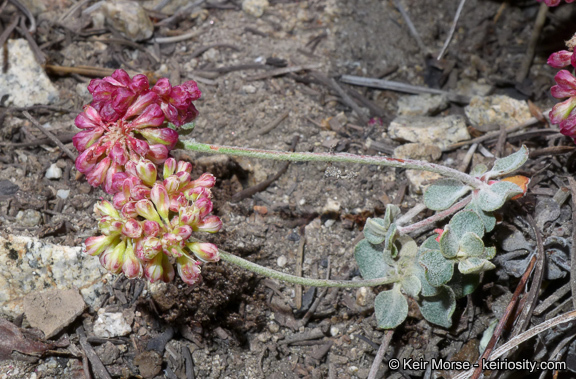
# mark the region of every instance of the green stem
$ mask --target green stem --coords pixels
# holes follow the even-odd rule
[[[482,181],[467,174],[451,168],[444,166],[423,161],[376,156],[359,155],[344,153],[321,153],[299,152],[289,152],[246,148],[205,144],[191,141],[182,141],[185,149],[204,153],[232,155],[274,160],[291,161],[339,162],[369,164],[391,167],[402,168],[433,172],[458,180],[474,188],[480,188],[486,185]]]
[[[221,250],[218,251],[222,260],[223,260],[253,272],[267,277],[305,286],[318,287],[333,287],[348,288],[371,287],[394,283],[401,279],[397,276],[386,277],[370,280],[361,280],[357,281],[343,280],[329,280],[315,279],[300,277],[284,273],[268,268],[261,266],[229,253]]]

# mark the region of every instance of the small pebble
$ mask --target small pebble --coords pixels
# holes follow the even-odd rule
[[[39,225],[40,223],[41,217],[41,213],[35,210],[29,209],[23,211],[19,211],[16,216],[16,220],[22,225],[26,227],[34,227]]]
[[[333,219],[330,219],[326,220],[326,221],[324,225],[328,228],[332,226],[333,224],[334,226],[335,220]]]
[[[245,93],[250,94],[254,94],[257,90],[255,86],[251,85],[246,85],[242,87],[242,89]]]
[[[333,337],[339,334],[339,328],[338,328],[334,326],[333,325],[330,329],[330,333]]]
[[[304,205],[306,204],[306,200],[303,198],[299,200],[299,205],[303,206]]]
[[[279,325],[275,322],[270,322],[269,325],[269,329],[271,333],[278,333],[279,329]]]
[[[50,179],[60,179],[62,176],[62,169],[59,167],[54,163],[48,168],[47,172],[46,170],[45,178]]]
[[[58,197],[62,199],[67,199],[70,193],[70,190],[65,190],[61,189],[57,191],[57,197]]]
[[[284,268],[287,263],[287,258],[283,255],[279,257],[278,256],[277,263],[278,267]]]

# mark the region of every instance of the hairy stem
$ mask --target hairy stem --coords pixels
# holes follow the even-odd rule
[[[482,181],[467,174],[451,168],[444,166],[423,161],[376,156],[359,155],[344,153],[321,153],[299,152],[288,152],[215,145],[206,144],[189,141],[182,141],[185,149],[199,152],[215,154],[221,154],[250,157],[264,159],[290,161],[338,162],[368,164],[433,172],[437,173],[450,178],[456,179],[474,188],[480,188],[485,185]]]
[[[357,287],[371,287],[394,283],[400,280],[400,276],[392,276],[370,280],[332,280],[314,279],[295,276],[264,267],[219,249],[221,259],[250,271],[267,277],[305,286],[322,287],[359,288]]]
[[[425,219],[413,224],[403,227],[398,225],[397,229],[399,234],[404,235],[418,230],[436,222],[443,219],[448,217],[463,208],[471,201],[472,197],[471,194],[464,199],[445,210],[437,213]]]

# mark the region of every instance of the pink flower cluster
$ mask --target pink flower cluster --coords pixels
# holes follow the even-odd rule
[[[167,122],[179,127],[194,120],[199,113],[192,102],[200,98],[201,93],[194,81],[189,81],[179,86],[172,87],[167,78],[161,78],[151,89],[146,75],[137,75],[132,78],[123,70],[116,70],[112,76],[101,79],[93,79],[87,88],[94,99],[75,120],[76,126],[83,130],[73,137],[74,146],[81,153],[76,160],[76,166],[79,172],[85,174],[89,183],[94,186],[103,185],[105,191],[112,194],[119,190],[122,174],[116,179],[116,174],[124,172],[123,167],[131,160],[136,162],[141,158],[146,158],[157,164],[163,163],[178,140],[178,132],[168,127]]]
[[[200,281],[200,262],[214,262],[219,260],[218,248],[210,243],[196,242],[192,237],[193,232],[215,233],[221,229],[222,221],[212,214],[211,189],[215,183],[215,177],[207,172],[194,181],[191,176],[192,164],[169,157],[169,153],[178,140],[177,132],[166,126],[167,122],[180,126],[193,120],[198,113],[192,102],[200,97],[200,92],[193,80],[172,88],[167,79],[161,79],[150,89],[146,76],[138,75],[131,79],[123,70],[118,70],[110,77],[93,80],[88,87],[95,100],[76,119],[76,125],[83,130],[74,137],[74,144],[81,153],[76,162],[77,169],[86,175],[88,182],[94,186],[102,185],[106,192],[114,195],[112,201],[103,200],[96,204],[94,210],[99,220],[98,227],[102,235],[88,238],[85,243],[87,254],[99,256],[102,266],[114,273],[122,272],[129,278],[144,277],[151,281],[173,281],[175,274],[174,263],[182,280],[191,285]],[[163,167],[161,174],[156,166],[162,163]]]
[[[553,124],[558,124],[561,133],[572,138],[576,138],[576,77],[567,70],[560,70],[555,77],[556,84],[551,89],[552,96],[559,99],[567,99],[555,105],[549,114],[550,120]],[[548,64],[555,68],[564,68],[571,65],[576,69],[576,54],[572,52],[576,39],[576,35],[567,43],[570,50],[563,50],[552,54],[548,59]]]
[[[536,0],[539,2],[544,2],[547,6],[552,7],[558,6],[560,4],[561,0]],[[576,0],[565,0],[567,4],[568,3],[572,3],[572,2],[576,1]]]

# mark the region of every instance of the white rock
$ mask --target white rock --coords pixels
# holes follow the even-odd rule
[[[454,116],[440,117],[410,116],[400,116],[393,120],[389,126],[388,133],[391,138],[396,139],[425,144],[435,145],[442,149],[454,143],[465,140],[470,139],[470,136],[467,130],[464,117],[453,115]]]
[[[336,200],[332,198],[327,198],[326,204],[325,205],[322,210],[323,213],[337,213],[340,211],[341,207],[341,203]]]
[[[33,227],[37,226],[40,222],[41,218],[41,213],[38,211],[30,209],[28,209],[23,211],[19,211],[16,216],[16,220],[24,226],[29,227]]]
[[[256,93],[257,90],[255,86],[251,85],[244,85],[242,88],[243,92],[247,93],[248,94],[252,94]]]
[[[507,127],[526,122],[532,117],[528,106],[526,102],[514,99],[510,97],[501,95],[496,95],[492,96],[474,96],[465,108],[466,115],[474,127],[482,131],[498,130],[502,126]]]
[[[330,329],[330,335],[334,337],[338,335],[340,332],[339,328],[335,326],[331,326]]]
[[[98,294],[102,287],[102,276],[106,275],[106,270],[101,267],[98,258],[82,254],[82,247],[74,247],[62,246],[46,243],[35,238],[9,235],[7,239],[0,237],[0,317],[15,317],[23,312],[23,299],[26,295],[39,289],[57,288],[62,289],[79,288],[82,296],[87,305],[93,308],[98,298]]]
[[[102,10],[106,18],[106,23],[114,29],[129,39],[135,41],[145,40],[151,37],[154,31],[154,27],[146,12],[137,1],[128,1],[110,2],[108,1],[102,4]]]
[[[242,4],[242,8],[244,12],[248,14],[258,18],[262,16],[265,11],[269,6],[268,0],[244,0]]]
[[[62,172],[63,174],[62,168],[58,167],[54,162],[48,169],[45,174],[45,178],[50,179],[60,179],[62,176]]]
[[[36,104],[51,104],[56,103],[59,99],[59,91],[54,87],[42,68],[34,59],[34,55],[25,39],[17,39],[15,40],[8,40],[9,61],[7,74],[0,74],[0,98],[8,94],[6,105],[12,105],[18,107],[27,107]],[[4,67],[4,49],[0,47],[0,67]]]
[[[130,333],[131,329],[130,325],[126,322],[125,318],[122,313],[101,313],[98,317],[94,324],[94,334],[99,337],[106,338],[124,336]]]
[[[70,189],[66,190],[61,189],[57,191],[57,197],[63,199],[67,199],[70,193]]]
[[[284,268],[287,263],[287,259],[286,256],[282,255],[283,256],[278,257],[277,262],[278,267],[282,268],[283,266]]]
[[[414,115],[429,116],[437,114],[449,106],[448,99],[443,95],[422,94],[420,95],[404,96],[398,99],[398,115]]]
[[[333,224],[334,226],[335,220],[333,219],[328,219],[324,224],[325,227],[330,228]]]
[[[409,143],[396,147],[393,154],[395,158],[405,159],[409,159],[424,160],[430,162],[436,161],[441,157],[442,153],[441,149],[437,146],[433,145],[428,145],[417,143]]]
[[[436,173],[426,171],[408,170],[406,172],[406,176],[410,184],[410,188],[413,194],[422,194],[429,185],[436,180],[441,178],[442,176]]]

